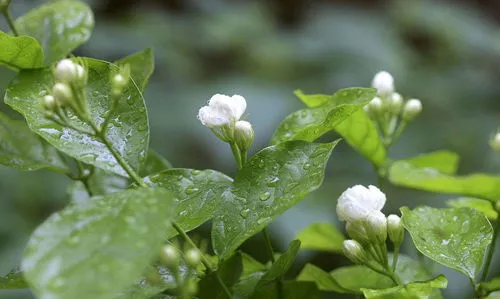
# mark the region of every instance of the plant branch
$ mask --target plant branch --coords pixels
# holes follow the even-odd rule
[[[209,273],[214,273],[218,282],[228,297],[229,298],[233,298],[232,294],[219,275],[216,271],[214,271],[210,263],[210,262],[205,256],[198,248],[196,244],[194,242],[187,234],[176,222],[172,222],[172,225],[174,228],[184,240],[199,252],[201,256],[201,261]]]
[[[7,22],[9,27],[14,35],[15,36],[19,36],[19,34],[16,28],[12,17],[10,13],[9,6],[11,1],[8,1],[4,8],[1,11],[4,17]]]
[[[496,241],[500,230],[500,219],[497,218],[496,223],[494,229],[492,242],[490,248],[489,248],[487,257],[481,277],[480,281],[484,281],[486,280],[488,275],[489,269],[494,253],[496,245]]]

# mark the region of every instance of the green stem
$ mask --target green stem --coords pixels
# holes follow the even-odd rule
[[[401,284],[397,278],[392,272],[388,272],[378,269],[372,265],[368,263],[365,264],[365,265],[372,270],[382,275],[389,277],[396,285],[400,285]]]
[[[394,250],[393,258],[392,263],[392,271],[394,272],[396,271],[397,261],[398,263],[399,251],[399,247],[395,247]]]
[[[14,35],[15,36],[19,36],[19,34],[16,28],[12,17],[9,10],[10,1],[9,0],[5,7],[2,11],[2,13],[7,22],[9,27]]]
[[[197,246],[194,242],[187,234],[176,222],[172,222],[172,225],[174,228],[185,241],[191,246],[199,252],[200,252],[201,257],[201,261],[209,273],[214,273],[218,282],[226,294],[228,298],[233,298],[232,294],[231,293],[217,272],[213,270],[209,260],[205,257],[205,255],[201,253]]]
[[[268,231],[265,227],[262,231],[264,238],[265,244],[272,263],[274,263],[276,262],[270,236]]]
[[[496,240],[498,236],[500,229],[500,219],[497,219],[496,222],[494,229],[492,242],[490,248],[489,248],[487,257],[480,281],[484,281],[487,279],[488,273],[490,266],[494,253],[496,245]]]
[[[231,142],[230,144],[232,152],[237,164],[238,170],[241,170],[243,166],[242,155],[241,157],[241,152],[236,144],[237,143]]]

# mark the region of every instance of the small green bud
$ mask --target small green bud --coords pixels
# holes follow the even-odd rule
[[[201,260],[201,256],[200,252],[196,249],[188,249],[185,254],[184,257],[185,260],[187,265],[192,268],[194,269],[195,268],[200,264]]]
[[[492,149],[498,152],[500,152],[500,132],[497,132],[490,140],[490,145]]]
[[[387,229],[389,238],[393,244],[397,247],[398,247],[402,244],[404,237],[404,227],[399,216],[391,214],[387,218]]]
[[[395,92],[388,98],[388,108],[391,113],[395,115],[397,115],[400,113],[403,106],[403,99],[401,95],[399,93]]]
[[[169,268],[175,268],[179,266],[180,260],[180,255],[178,251],[174,246],[170,245],[166,245],[161,248],[160,257],[161,262],[167,266]]]
[[[193,279],[189,279],[186,283],[184,287],[185,289],[186,295],[190,296],[191,297],[195,295],[198,291],[198,286],[197,282]]]
[[[42,105],[45,110],[49,112],[50,112],[54,111],[57,105],[57,103],[55,99],[52,95],[47,95],[43,97],[42,101]]]
[[[364,220],[364,225],[367,232],[368,236],[372,243],[378,244],[386,242],[387,236],[387,219],[383,213],[377,210],[375,210],[370,212]]]
[[[254,140],[254,131],[251,124],[247,121],[243,121],[239,120],[241,121],[237,121],[235,125],[234,138],[237,145],[240,150],[246,150],[250,147]]]
[[[369,237],[368,239],[368,234],[361,221],[356,221],[354,222],[347,222],[346,225],[346,231],[349,237],[350,237],[354,240],[358,241],[361,245],[366,245],[370,243]]]
[[[12,0],[0,0],[0,12],[6,11],[7,10],[9,5],[11,1]]]
[[[114,96],[118,96],[122,94],[123,90],[127,85],[128,83],[128,79],[126,79],[121,73],[114,75],[111,79],[111,91],[113,95]]]
[[[416,99],[410,99],[404,106],[403,110],[402,115],[403,120],[408,121],[410,121],[420,114],[422,110],[422,104],[420,100]]]
[[[71,101],[73,96],[71,88],[66,84],[64,83],[56,83],[53,87],[52,94],[55,99],[56,103],[60,105],[63,105]]]
[[[346,257],[354,263],[359,264],[364,264],[367,260],[366,252],[363,248],[357,241],[353,240],[347,240],[343,241],[343,252]]]

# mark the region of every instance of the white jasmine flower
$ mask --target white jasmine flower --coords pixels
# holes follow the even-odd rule
[[[376,88],[377,90],[377,94],[381,96],[386,96],[392,94],[394,91],[394,81],[393,76],[389,73],[385,71],[379,71],[374,77],[372,81],[372,87]]]
[[[357,185],[347,189],[347,190],[342,193],[338,200],[338,203],[336,209],[339,220],[343,221],[352,222],[365,219],[372,211],[380,211],[383,207],[386,201],[386,197],[384,193],[380,191],[377,187],[371,185],[367,188],[361,185]]]
[[[220,94],[216,94],[209,99],[208,106],[203,107],[199,110],[198,117],[202,124],[210,128],[214,128],[229,125],[234,125],[242,116],[246,109],[246,101],[242,96],[238,95],[229,96]]]

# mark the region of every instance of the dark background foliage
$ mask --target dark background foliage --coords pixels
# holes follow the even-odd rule
[[[96,26],[91,40],[77,51],[78,55],[114,60],[147,47],[153,47],[156,55],[156,69],[145,95],[150,115],[152,147],[169,159],[176,167],[209,168],[234,174],[235,168],[229,148],[214,137],[196,118],[197,111],[214,93],[241,94],[247,98],[249,119],[254,124],[256,135],[253,151],[266,146],[277,124],[288,114],[303,106],[292,93],[297,87],[308,93],[330,93],[342,87],[369,85],[372,77],[379,70],[389,70],[395,77],[397,90],[406,97],[415,97],[423,100],[424,112],[390,151],[391,158],[401,158],[439,149],[455,150],[462,158],[460,173],[477,172],[499,172],[500,158],[488,147],[488,138],[500,125],[500,2],[493,0],[414,1],[410,0],[381,1],[359,0],[330,1],[270,0],[251,1],[193,0],[88,0],[96,14]],[[26,173],[0,168],[0,276],[17,264],[23,247],[31,231],[51,213],[63,207],[68,201],[65,190],[69,180],[62,176],[45,171]],[[378,184],[371,166],[344,143],[336,148],[329,164],[324,186],[279,218],[271,227],[276,247],[282,248],[307,224],[318,221],[338,222],[335,213],[336,199],[345,188],[355,184]],[[388,195],[386,214],[397,212],[398,207],[428,204],[441,207],[448,196],[401,189],[382,182],[381,187]],[[327,270],[349,263],[341,256],[304,252],[290,275],[294,275],[307,260]],[[450,298],[469,297],[464,291],[469,289],[467,279],[453,271],[443,269],[451,281],[445,295]],[[44,1],[14,0],[12,4],[14,15],[20,15]],[[266,254],[261,252],[260,235],[245,243],[244,250],[264,260]],[[9,71],[0,70],[0,95],[12,76]],[[498,267],[492,266],[493,274],[500,274]],[[415,254],[414,249],[407,245],[407,253]],[[196,233],[203,235],[208,231],[203,228]],[[1,111],[9,110],[4,104],[0,104]],[[6,30],[6,25],[0,21],[0,28]],[[332,140],[337,136],[332,135],[324,140]]]

